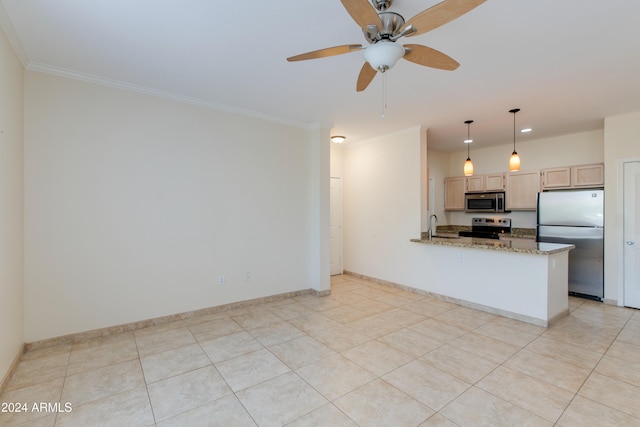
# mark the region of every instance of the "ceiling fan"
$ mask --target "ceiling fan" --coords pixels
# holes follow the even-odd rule
[[[420,65],[446,70],[455,70],[460,64],[447,55],[434,49],[418,44],[409,44],[401,45],[395,42],[402,37],[419,35],[441,26],[455,19],[485,2],[487,0],[445,0],[421,12],[406,22],[401,15],[387,11],[393,0],[362,0],[341,0],[342,4],[353,19],[362,29],[365,37],[372,46],[366,47],[359,44],[342,45],[309,52],[287,58],[287,61],[296,61],[328,57],[363,50],[365,62],[359,74],[356,87],[357,91],[365,90],[378,72],[384,73],[395,65],[398,60],[402,58]]]

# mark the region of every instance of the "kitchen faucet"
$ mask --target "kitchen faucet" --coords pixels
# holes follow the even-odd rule
[[[429,218],[428,237],[430,240],[433,236],[434,232],[434,226],[433,221],[435,218],[435,224],[437,224],[438,220],[437,216],[434,214],[432,214]]]

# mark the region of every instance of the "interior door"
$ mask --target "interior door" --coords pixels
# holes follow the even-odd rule
[[[342,187],[341,178],[330,177],[330,275],[337,275],[343,273],[342,260]]]
[[[624,164],[624,266],[624,305],[629,307],[640,308],[640,162],[630,162]]]

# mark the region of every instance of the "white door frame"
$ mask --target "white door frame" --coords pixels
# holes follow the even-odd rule
[[[624,230],[624,175],[625,163],[640,162],[640,157],[631,157],[633,158],[617,159],[616,212],[607,212],[605,209],[605,224],[607,215],[614,215],[617,217],[616,224],[616,229],[607,231],[605,226],[605,240],[607,233],[615,234],[616,238],[615,247],[616,245],[616,266],[611,268],[616,268],[617,272],[617,300],[616,304],[619,306],[624,306],[624,252],[625,247]],[[605,184],[605,206],[606,204],[606,193],[607,189]],[[605,298],[607,285],[605,276]],[[605,272],[607,267],[605,263]]]
[[[334,186],[330,184],[330,204],[338,203],[339,207],[330,206],[330,232],[333,227],[337,225],[339,227],[338,236],[339,242],[334,246],[330,236],[330,244],[331,248],[330,261],[333,264],[334,257],[338,257],[338,268],[334,270],[330,270],[331,275],[343,274],[343,244],[342,221],[342,177],[330,177],[330,183],[338,183],[338,195],[334,194]],[[337,246],[338,253],[334,253]]]
[[[640,165],[640,159],[625,159],[620,165],[620,173],[622,176],[622,184],[619,189],[620,199],[621,213],[620,217],[621,221],[619,228],[619,234],[620,238],[619,242],[620,254],[619,259],[621,278],[620,283],[619,296],[622,306],[629,306],[629,301],[625,300],[626,288],[629,283],[627,276],[628,269],[626,265],[628,246],[626,242],[628,236],[626,232],[625,225],[627,221],[626,215],[625,200],[627,182],[626,177],[626,166],[635,163]],[[634,307],[640,308],[636,300]],[[636,270],[637,275],[640,270]]]

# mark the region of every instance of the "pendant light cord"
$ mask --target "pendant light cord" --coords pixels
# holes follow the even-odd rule
[[[515,119],[516,113],[515,111],[513,114],[513,136],[514,148],[514,152],[516,152],[515,146],[516,136],[516,123]]]
[[[513,114],[513,144],[514,146],[513,153],[516,153],[515,143],[516,141],[516,118],[515,120],[516,113],[520,111],[519,107],[511,110],[509,112]]]
[[[470,127],[471,121],[468,121],[467,125],[468,127],[468,132],[467,141],[470,141]],[[470,142],[467,142],[468,153],[468,157],[467,160],[470,160]]]
[[[464,142],[467,144],[468,152],[468,156],[467,160],[470,160],[470,144],[472,141],[470,137],[470,124],[473,123],[473,120],[468,120],[463,123],[467,124],[468,132],[467,138]]]

